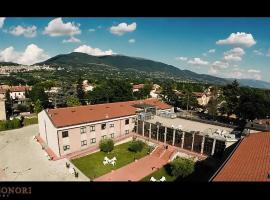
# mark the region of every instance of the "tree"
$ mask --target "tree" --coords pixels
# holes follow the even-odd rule
[[[99,84],[94,90],[89,92],[88,94],[88,98],[89,100],[92,104],[101,103],[117,102],[133,100],[132,89],[131,85],[127,82],[123,80],[106,80]]]
[[[112,151],[114,147],[114,143],[112,139],[103,139],[101,140],[100,141],[99,146],[100,150],[107,153]]]
[[[239,99],[239,105],[237,109],[236,110],[236,114],[238,118],[244,119],[253,120],[257,118],[258,119],[266,118],[269,114],[270,108],[269,101],[264,95],[259,93],[252,89],[246,88],[247,89],[243,89],[242,93]]]
[[[78,98],[77,98],[73,96],[69,96],[67,99],[67,103],[66,103],[68,107],[72,107],[81,105],[81,103]]]
[[[77,82],[76,90],[77,94],[77,97],[82,105],[85,105],[86,104],[84,98],[85,100],[85,94],[83,88],[83,82],[81,78],[82,77],[80,77]]]
[[[195,169],[195,165],[194,161],[184,158],[182,158],[178,157],[170,163],[171,170],[171,174],[176,177],[180,176],[184,178],[193,173]]]
[[[218,101],[217,99],[212,97],[209,101],[207,105],[208,112],[212,117],[214,120],[216,116],[217,116],[218,112]]]
[[[31,90],[29,95],[31,100],[36,103],[37,101],[38,100],[39,100],[42,106],[42,107],[47,108],[49,105],[48,97],[44,90],[44,88],[39,84],[35,84],[37,85],[33,86],[32,90]]]
[[[128,150],[134,152],[141,152],[145,145],[145,143],[143,141],[139,140],[135,140],[131,141],[129,145]]]
[[[173,87],[171,83],[165,83],[162,88],[162,93],[161,91],[162,98],[165,102],[175,107],[180,107],[180,100],[178,96],[176,95],[174,89],[173,91]]]
[[[226,108],[227,116],[231,116],[230,115],[235,113],[238,108],[239,104],[240,91],[239,84],[235,79],[231,84],[226,85],[223,89],[223,93],[224,99],[226,103],[226,106],[224,105]]]
[[[39,99],[35,102],[34,108],[34,112],[37,113],[41,112],[43,109],[42,105]]]
[[[138,99],[144,99],[148,97],[150,93],[150,92],[152,89],[153,85],[149,83],[145,83],[147,84],[144,84],[144,87],[138,91],[133,93],[134,96]]]
[[[6,108],[7,118],[9,118],[12,114],[13,109],[12,106],[12,100],[10,96],[10,90],[7,90],[5,94],[5,98],[6,100],[5,104]]]

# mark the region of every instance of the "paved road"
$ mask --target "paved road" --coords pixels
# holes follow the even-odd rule
[[[38,125],[32,125],[20,129],[5,131],[0,132],[0,181],[88,181],[87,177],[81,176],[77,179],[73,175],[69,173],[65,166],[65,161],[64,159],[56,161],[50,161],[45,157],[44,152],[39,144],[32,139],[34,135],[38,133]]]

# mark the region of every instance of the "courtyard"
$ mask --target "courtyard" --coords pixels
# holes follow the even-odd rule
[[[135,161],[135,159],[139,159],[146,156],[150,150],[149,146],[145,145],[141,152],[137,152],[135,153],[128,150],[129,145],[130,141],[125,143],[121,144],[115,146],[113,150],[111,152],[107,153],[100,151],[83,157],[72,160],[71,161],[74,165],[88,177],[92,180],[103,175],[108,173],[114,170],[118,169]],[[114,166],[109,164],[104,166],[103,161],[105,157],[107,157],[111,160],[114,156],[117,160],[115,165]]]
[[[78,178],[75,178],[68,170],[65,165],[66,161],[65,159],[54,161],[49,161],[46,157],[39,143],[38,143],[33,140],[33,136],[38,133],[38,125],[31,125],[26,127],[18,129],[7,131],[1,131],[0,134],[0,181],[89,181],[89,179],[80,173]]]

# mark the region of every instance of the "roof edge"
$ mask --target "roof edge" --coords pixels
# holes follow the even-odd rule
[[[225,166],[229,160],[230,160],[232,156],[240,145],[245,138],[242,138],[238,143],[231,153],[230,154],[218,169],[214,174],[209,180],[208,182],[213,182],[214,179]]]

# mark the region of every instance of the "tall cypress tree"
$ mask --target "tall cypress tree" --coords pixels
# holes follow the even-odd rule
[[[77,97],[82,105],[85,105],[86,104],[84,98],[85,100],[85,94],[83,88],[83,82],[81,77],[80,76],[77,82],[76,90],[77,94]]]

